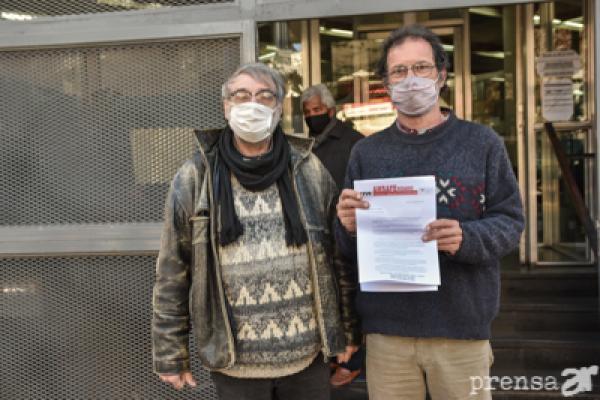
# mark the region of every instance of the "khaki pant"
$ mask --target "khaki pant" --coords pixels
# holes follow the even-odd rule
[[[460,340],[437,338],[415,338],[373,334],[368,334],[366,341],[367,356],[366,363],[368,392],[370,400],[424,400],[427,387],[432,400],[491,400],[491,392],[472,387],[474,380],[484,379],[489,376],[489,372],[493,359],[492,351],[488,340]]]

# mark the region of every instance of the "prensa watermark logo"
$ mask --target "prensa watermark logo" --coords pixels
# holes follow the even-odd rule
[[[598,364],[593,366],[578,368],[569,368],[565,369],[561,372],[561,376],[566,378],[562,384],[559,383],[559,379],[554,376],[534,376],[530,377],[524,376],[470,376],[471,390],[470,395],[475,395],[483,391],[493,391],[499,389],[505,391],[511,390],[528,391],[560,391],[564,397],[571,397],[584,392],[591,392],[593,389],[592,377],[598,375],[599,369]]]

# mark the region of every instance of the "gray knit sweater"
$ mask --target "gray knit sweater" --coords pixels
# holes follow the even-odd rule
[[[439,337],[459,339],[486,339],[490,337],[490,325],[499,308],[500,278],[499,259],[516,248],[524,225],[521,201],[516,180],[501,138],[488,127],[458,119],[452,113],[446,121],[424,135],[414,135],[401,132],[395,124],[384,130],[357,143],[352,152],[347,172],[345,186],[352,188],[353,180],[412,176],[435,175],[437,185],[437,218],[458,219],[463,231],[463,243],[454,257],[440,251],[441,285],[438,292],[403,293],[387,293],[359,292],[357,302],[364,332],[414,337]],[[356,241],[338,222],[336,236],[343,253],[356,261]]]
[[[232,185],[235,211],[245,231],[234,243],[220,247],[219,254],[222,270],[223,284],[231,312],[233,330],[235,335],[236,361],[232,368],[220,371],[227,375],[242,378],[274,378],[294,374],[308,367],[320,351],[321,343],[317,325],[307,249],[307,245],[297,246],[286,246],[282,207],[276,183],[263,191],[255,192],[244,189],[232,175]]]

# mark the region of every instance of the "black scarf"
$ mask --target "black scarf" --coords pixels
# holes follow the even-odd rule
[[[279,125],[272,136],[272,150],[266,154],[255,158],[248,158],[241,155],[234,145],[233,133],[228,126],[219,137],[217,156],[214,173],[214,187],[215,201],[220,207],[221,228],[220,237],[220,245],[226,245],[232,243],[243,233],[243,228],[235,211],[230,176],[230,172],[235,176],[243,187],[251,191],[263,191],[276,181],[282,205],[285,228],[285,237],[287,245],[293,245],[297,246],[307,242],[307,235],[300,219],[298,203],[292,189],[290,176],[291,164],[290,147]]]

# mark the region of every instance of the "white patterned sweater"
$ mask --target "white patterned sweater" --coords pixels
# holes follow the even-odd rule
[[[281,201],[276,184],[261,192],[248,191],[232,176],[232,187],[235,211],[244,229],[243,233],[233,244],[219,247],[219,254],[224,288],[229,303],[235,343],[236,360],[233,367],[219,372],[237,378],[274,378],[290,375],[301,371],[310,365],[320,351],[321,342],[316,321],[309,262],[306,245],[296,247],[285,244],[285,231]]]

